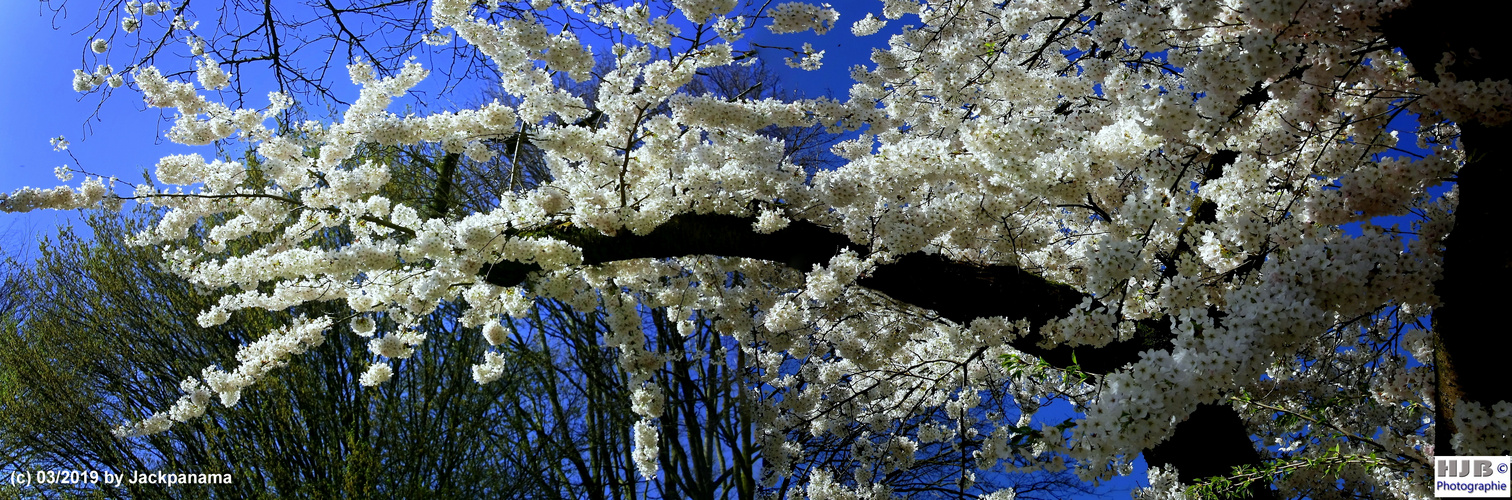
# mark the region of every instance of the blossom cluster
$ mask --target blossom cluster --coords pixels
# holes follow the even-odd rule
[[[770,11],[773,21],[769,28],[774,33],[793,33],[811,30],[820,35],[824,34],[835,25],[839,18],[839,12],[835,10],[828,4],[816,5],[798,2],[788,2],[777,5]]]
[[[279,331],[268,334],[240,350],[237,355],[240,365],[229,373],[216,367],[206,367],[200,379],[188,378],[180,386],[185,393],[169,411],[156,413],[141,421],[124,424],[115,429],[115,435],[123,437],[156,434],[167,430],[176,422],[184,422],[202,415],[206,410],[209,396],[217,393],[222,404],[229,407],[237,404],[244,389],[270,374],[274,370],[287,364],[288,358],[319,346],[325,341],[324,332],[331,324],[330,318],[323,317],[314,319],[301,319]]]

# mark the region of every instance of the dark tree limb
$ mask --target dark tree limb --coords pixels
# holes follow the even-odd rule
[[[1230,475],[1236,466],[1260,464],[1261,458],[1250,440],[1248,431],[1242,419],[1232,407],[1226,404],[1202,404],[1184,421],[1177,424],[1172,437],[1143,453],[1150,466],[1176,467],[1179,481],[1184,484],[1191,484],[1200,479]],[[1274,498],[1273,493],[1266,482],[1255,482],[1247,489],[1252,498]]]
[[[1070,287],[1008,265],[982,265],[953,261],[936,254],[913,253],[881,266],[856,281],[859,285],[933,312],[965,326],[977,318],[1004,317],[1028,320],[1034,329],[1066,313],[1090,297]],[[567,228],[546,231],[552,236],[582,248],[584,265],[596,265],[620,260],[708,255],[766,260],[798,270],[808,270],[847,249],[865,256],[870,250],[813,223],[799,221],[771,234],[756,233],[752,228],[755,219],[725,215],[680,214],[646,235],[623,234],[610,237],[591,229]],[[1139,359],[1139,352],[1150,349],[1170,349],[1173,337],[1165,320],[1142,321],[1135,338],[1101,347],[1076,349],[1080,369],[1092,373],[1106,373]],[[1040,345],[1045,339],[1036,332],[1014,340],[1013,347],[1062,367],[1072,366],[1070,346],[1048,348]],[[507,261],[494,264],[485,270],[485,281],[502,287],[522,283],[528,273],[540,270],[537,265]]]
[[[982,265],[948,260],[937,254],[912,253],[891,262],[858,279],[857,284],[966,325],[976,318],[1001,317],[1028,319],[1034,331],[1011,342],[1015,349],[1038,356],[1061,369],[1074,365],[1087,373],[1107,373],[1138,360],[1141,352],[1152,349],[1171,350],[1174,337],[1168,318],[1141,321],[1133,339],[1113,342],[1102,347],[1077,347],[1073,364],[1071,346],[1045,347],[1038,327],[1080,305],[1087,296],[1068,285],[1054,282],[1010,265]],[[610,237],[590,228],[556,227],[541,232],[582,248],[584,265],[596,265],[620,260],[708,255],[748,258],[767,261],[806,271],[847,249],[865,256],[870,250],[811,222],[799,221],[768,235],[753,231],[754,218],[726,215],[681,214],[645,235],[623,234]],[[1231,406],[1220,404],[1203,406],[1178,426],[1175,437],[1149,451],[1149,463],[1176,467],[1184,483],[1196,478],[1229,474],[1235,465],[1260,465],[1260,456],[1249,440],[1246,425]],[[498,286],[513,286],[524,282],[529,274],[542,269],[537,265],[504,260],[484,268],[485,281]],[[1267,485],[1258,485],[1250,490],[1259,498],[1272,497]]]

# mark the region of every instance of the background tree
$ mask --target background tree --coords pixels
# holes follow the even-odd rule
[[[146,441],[122,440],[110,434],[110,427],[177,398],[179,383],[214,360],[229,359],[237,349],[297,315],[330,312],[327,305],[251,315],[219,327],[203,328],[189,321],[195,311],[214,303],[215,296],[175,278],[162,267],[156,252],[124,243],[142,223],[105,213],[87,218],[94,241],[85,241],[66,230],[42,248],[38,262],[18,275],[30,296],[18,309],[19,326],[6,330],[0,364],[7,390],[0,402],[7,417],[0,429],[16,452],[6,471],[30,469],[228,473],[235,479],[228,485],[173,487],[143,485],[97,491],[109,497],[152,498],[374,497],[428,494],[455,497],[529,494],[537,469],[527,458],[540,456],[505,424],[512,416],[504,403],[534,392],[529,379],[469,389],[470,372],[445,357],[481,348],[478,332],[438,320],[423,326],[441,352],[421,350],[383,390],[364,390],[357,377],[371,356],[360,343],[336,340],[311,351],[308,358],[279,369],[285,377],[250,392],[235,412],[213,411],[196,425]],[[40,487],[26,494],[51,496],[71,493],[69,488]]]

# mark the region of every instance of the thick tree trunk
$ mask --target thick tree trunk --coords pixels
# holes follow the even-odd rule
[[[1499,227],[1506,211],[1502,201],[1512,184],[1511,156],[1503,147],[1512,143],[1512,130],[1505,126],[1489,127],[1471,119],[1461,123],[1460,147],[1466,151],[1468,160],[1458,173],[1459,202],[1452,231],[1446,239],[1443,276],[1435,285],[1441,304],[1433,313],[1436,382],[1435,423],[1436,455],[1460,455],[1449,443],[1455,431],[1454,406],[1461,399],[1487,406],[1512,399],[1512,388],[1505,384],[1504,351],[1491,343],[1496,333],[1505,329],[1505,320],[1499,313],[1506,306],[1498,290],[1512,281],[1512,253],[1505,244],[1512,241]],[[1437,82],[1452,75],[1458,81],[1505,80],[1512,76],[1512,55],[1507,52],[1497,16],[1483,15],[1484,4],[1462,0],[1446,2],[1420,2],[1400,11],[1385,22],[1382,30],[1391,45],[1401,48],[1422,78]],[[1443,67],[1444,74],[1434,68],[1446,54],[1452,54],[1454,62]]]
[[[1499,227],[1505,209],[1501,200],[1512,185],[1512,169],[1508,168],[1509,154],[1499,148],[1477,146],[1508,144],[1512,136],[1506,128],[1490,128],[1473,124],[1462,125],[1462,142],[1475,161],[1467,163],[1457,174],[1460,196],[1454,228],[1445,242],[1444,275],[1436,286],[1442,305],[1434,311],[1435,361],[1438,376],[1436,413],[1436,453],[1440,455],[1462,455],[1449,444],[1456,429],[1453,404],[1460,400],[1479,403],[1488,407],[1497,402],[1512,400],[1512,388],[1506,384],[1505,350],[1495,340],[1497,332],[1506,330],[1506,320],[1499,312],[1506,306],[1498,288],[1512,282],[1512,253],[1506,245],[1511,239]]]

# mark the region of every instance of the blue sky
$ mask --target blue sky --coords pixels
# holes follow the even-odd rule
[[[53,168],[66,164],[129,181],[139,180],[142,170],[156,163],[156,159],[174,150],[174,146],[158,139],[160,114],[155,110],[147,111],[140,98],[123,92],[101,105],[99,94],[81,94],[71,90],[72,70],[95,67],[93,61],[85,61],[89,36],[71,32],[92,19],[92,13],[73,8],[69,17],[55,19],[37,0],[0,1],[0,17],[5,25],[0,31],[0,44],[14,49],[0,52],[0,67],[6,68],[0,75],[0,112],[7,118],[0,121],[0,190],[9,191],[25,186],[51,187],[63,184],[53,175]],[[5,254],[33,250],[36,236],[53,234],[57,225],[78,219],[72,213],[48,210],[24,214],[0,213],[0,247]],[[48,139],[62,135],[72,143],[70,150],[78,161],[65,153],[53,151]],[[70,184],[78,185],[79,176]]]
[[[829,1],[841,14],[838,24],[824,35],[816,35],[812,31],[799,34],[776,35],[767,30],[764,23],[754,30],[747,32],[747,41],[763,45],[802,47],[803,43],[811,43],[814,49],[824,51],[823,66],[814,72],[788,67],[783,61],[790,53],[774,50],[764,50],[757,52],[771,68],[777,70],[782,82],[790,88],[800,89],[809,97],[825,96],[827,92],[840,101],[847,99],[851,80],[849,76],[851,67],[858,64],[874,66],[870,61],[871,47],[885,47],[890,37],[901,32],[905,24],[919,25],[918,15],[907,15],[897,20],[887,20],[888,24],[880,32],[864,37],[855,37],[850,30],[852,24],[865,17],[868,12],[882,19],[882,2],[870,0]]]
[[[163,156],[192,150],[210,156],[208,149],[178,146],[161,139],[171,116],[144,105],[136,92],[125,89],[106,100],[98,93],[81,94],[71,88],[73,69],[91,71],[100,61],[87,48],[91,38],[82,28],[92,23],[95,13],[86,3],[71,3],[63,14],[56,14],[36,0],[0,1],[0,17],[6,25],[0,32],[0,43],[20,49],[0,52],[0,62],[6,69],[0,76],[0,112],[11,118],[0,121],[0,192],[27,186],[47,188],[63,184],[54,177],[53,169],[63,164],[134,183]],[[848,27],[868,11],[880,14],[881,2],[867,1],[833,2],[843,15],[835,28],[822,37],[812,34],[775,36],[762,26],[747,33],[747,38],[765,44],[799,47],[811,41],[817,49],[826,51],[824,68],[813,73],[789,68],[781,61],[786,54],[771,49],[760,53],[770,67],[778,71],[787,87],[798,89],[812,97],[830,92],[843,99],[849,87],[848,71],[851,65],[869,63],[869,52],[863,45],[883,44],[906,20],[893,21],[882,32],[862,40],[852,36]],[[73,213],[47,210],[23,214],[0,214],[0,253],[30,252],[39,238],[54,233],[53,227],[78,220]],[[441,108],[454,108],[481,98],[476,90],[428,99]],[[63,135],[70,143],[69,153],[54,152],[48,140]],[[124,67],[127,53],[113,46],[110,56],[117,69]],[[187,58],[162,64],[189,64]],[[77,177],[67,184],[76,185],[81,179]],[[261,105],[256,98],[249,105]]]

